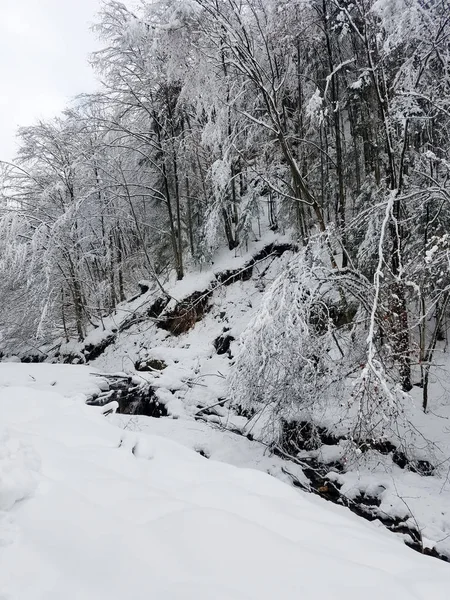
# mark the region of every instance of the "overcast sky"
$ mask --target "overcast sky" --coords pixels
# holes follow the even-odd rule
[[[94,91],[96,84],[94,75],[87,61],[88,54],[97,48],[99,43],[89,27],[99,9],[100,0],[0,0],[0,159],[11,160],[15,152],[15,132],[18,126],[32,124],[35,120],[56,115],[67,103],[69,98],[81,92]]]

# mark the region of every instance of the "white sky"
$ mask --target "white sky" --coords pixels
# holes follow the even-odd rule
[[[96,88],[95,76],[87,60],[88,54],[100,45],[90,27],[100,7],[100,0],[0,0],[0,160],[12,160],[16,146],[15,133],[18,126],[31,124],[39,118],[52,117],[64,108],[70,98],[79,93],[92,91]]]

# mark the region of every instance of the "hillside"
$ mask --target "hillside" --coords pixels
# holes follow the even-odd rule
[[[62,344],[54,361],[86,362],[100,373],[117,374],[103,381],[103,391],[94,387],[87,401],[99,405],[118,400],[120,413],[109,418],[124,430],[160,435],[176,441],[211,459],[264,471],[285,482],[345,506],[362,517],[382,523],[414,549],[450,560],[450,491],[447,474],[450,451],[448,428],[450,409],[446,400],[447,370],[440,367],[433,371],[430,396],[433,410],[425,415],[420,406],[420,388],[414,388],[405,407],[406,418],[380,442],[355,452],[350,441],[352,421],[344,404],[327,402],[327,411],[319,403],[316,410],[291,412],[289,424],[295,428],[278,429],[264,409],[246,415],[229,397],[229,375],[240,347],[240,338],[260,308],[269,287],[290,262],[297,260],[296,250],[286,237],[277,236],[269,230],[261,240],[253,243],[243,255],[223,252],[216,257],[212,269],[189,273],[183,281],[169,283],[164,297],[155,286],[129,302],[125,302],[81,343]],[[30,377],[45,380],[46,365],[29,365]],[[21,372],[23,365],[3,364],[3,373],[10,372],[13,384],[15,368]],[[154,311],[156,305],[161,312],[157,317]]]
[[[308,428],[296,434],[299,447],[292,446],[289,430],[281,434],[270,422],[262,409],[254,415],[240,415],[238,406],[231,404],[227,379],[238,349],[240,336],[259,309],[267,288],[295,256],[285,238],[277,238],[270,232],[242,257],[217,259],[211,272],[193,273],[170,289],[171,300],[158,319],[147,319],[145,311],[160,297],[157,291],[140,297],[136,323],[125,329],[91,364],[105,373],[125,371],[138,386],[149,384],[168,417],[157,420],[140,416],[116,416],[117,423],[129,429],[163,435],[184,443],[209,457],[234,464],[256,466],[282,479],[345,505],[366,518],[379,519],[414,547],[450,558],[450,489],[447,476],[450,445],[448,430],[450,411],[446,398],[449,387],[447,367],[440,366],[433,371],[430,395],[433,411],[425,415],[421,409],[420,388],[414,388],[405,408],[407,417],[383,442],[355,455],[348,447],[347,408],[340,403],[331,410],[307,413],[306,418],[324,431],[315,443]],[[161,327],[166,315],[181,305],[191,327],[183,333],[172,333]],[[206,295],[207,299],[194,324],[189,321],[189,312]],[[253,264],[252,257],[261,256],[263,247],[269,250],[268,256],[257,260],[251,271],[244,272],[244,265]],[[247,446],[254,448],[252,439],[264,444],[249,461]],[[228,278],[208,296],[208,289],[224,272]],[[134,306],[125,304],[115,317],[120,324],[121,315],[129,315]],[[296,423],[306,415],[300,411],[291,415],[292,422]],[[410,444],[408,457],[403,453],[404,443]],[[139,405],[131,408],[131,412],[141,412]],[[100,335],[94,332],[87,342]],[[446,352],[441,352],[441,359],[446,361]]]
[[[72,597],[140,597],[153,591],[144,578],[154,579],[156,597],[272,598],[323,595],[317,564],[329,574],[327,596],[351,598],[350,579],[365,597],[438,597],[450,564],[450,50],[450,0],[139,0],[101,0],[92,28],[99,44],[88,60],[98,79],[97,90],[74,97],[59,115],[18,128],[16,157],[0,163],[0,403],[10,430],[0,442],[0,519],[10,530],[4,556],[12,577],[0,571],[8,591],[0,590],[0,600]],[[81,579],[69,576],[69,567],[82,554]],[[44,2],[38,11],[51,24],[54,11]],[[18,576],[25,563],[36,589]],[[429,586],[420,573],[433,570]]]

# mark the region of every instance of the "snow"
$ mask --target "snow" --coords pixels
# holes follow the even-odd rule
[[[154,289],[120,306],[116,314],[103,320],[103,326],[91,332],[89,342],[100,341],[112,331],[116,331],[116,340],[90,366],[0,363],[0,397],[13,394],[19,404],[24,399],[15,391],[18,386],[28,388],[22,395],[26,399],[30,393],[40,395],[42,406],[56,395],[71,401],[64,407],[85,411],[83,404],[86,398],[108,388],[108,383],[100,376],[102,372],[126,371],[136,381],[148,380],[166,407],[170,418],[153,419],[139,416],[112,415],[105,419],[95,407],[89,407],[83,417],[99,419],[101,424],[119,432],[115,443],[137,460],[155,455],[155,436],[181,445],[181,455],[195,453],[200,461],[206,462],[200,453],[219,463],[255,470],[289,484],[299,483],[308,489],[308,482],[299,464],[270,454],[265,444],[273,440],[273,428],[268,427],[269,410],[259,413],[251,420],[235,414],[223,400],[229,396],[227,379],[231,362],[227,354],[218,355],[212,342],[220,335],[230,335],[235,338],[230,347],[231,357],[236,355],[240,335],[261,305],[264,290],[278,275],[293,254],[286,252],[280,259],[267,258],[255,267],[253,275],[249,280],[216,287],[211,298],[211,308],[191,330],[179,336],[173,336],[150,321],[138,322],[122,331],[121,325],[131,314],[142,315],[161,293]],[[350,499],[364,493],[379,498],[379,516],[407,518],[406,524],[420,529],[424,545],[435,546],[440,553],[450,556],[450,485],[448,474],[450,408],[447,401],[450,390],[450,365],[445,349],[438,346],[436,355],[440,368],[433,368],[430,377],[430,411],[426,416],[421,409],[421,389],[414,388],[406,410],[410,424],[399,424],[398,439],[390,440],[398,445],[414,433],[416,458],[429,460],[440,467],[432,477],[423,477],[397,467],[390,457],[372,451],[354,461],[345,462],[347,449],[344,442],[299,456],[300,461],[312,456],[333,468],[333,462],[340,461],[345,465],[343,472],[329,475],[342,485],[342,492]],[[0,433],[0,512],[0,546],[15,540],[18,527],[14,514],[42,493],[43,452],[36,448],[36,435],[27,440],[4,427],[2,417]],[[285,240],[270,232],[253,245],[245,255],[230,257],[229,253],[217,254],[211,269],[189,274],[182,282],[172,282],[168,289],[172,298],[181,299],[208,286],[215,278],[215,273],[244,265],[254,253],[269,243]],[[307,416],[337,435],[345,435],[347,427],[341,406],[332,401],[327,412],[319,407],[317,413]],[[136,373],[134,363],[147,358],[163,360],[168,366],[160,371]],[[148,492],[130,486],[130,509],[125,508],[125,499],[118,511],[134,510],[136,499]],[[57,442],[77,448],[77,437],[67,432]],[[115,476],[115,459],[109,457],[113,474],[107,475],[99,468],[100,477],[110,485]],[[85,444],[97,447],[96,437],[85,424]],[[403,536],[385,532],[393,543],[402,543]],[[105,510],[102,493],[99,487],[99,511]],[[47,434],[42,423],[37,435]],[[199,413],[203,407],[212,406],[211,410]],[[136,468],[131,460],[130,473]],[[47,437],[58,436],[56,431]],[[73,348],[81,353],[82,347]]]
[[[165,418],[151,418],[116,414],[110,418],[111,422],[123,429],[147,435],[157,435],[174,441],[211,459],[240,467],[250,468],[262,471],[288,483],[292,483],[293,478],[308,488],[308,481],[300,467],[294,463],[271,454],[263,444],[246,438],[218,425],[214,426],[210,421],[201,421],[184,418],[171,419]]]
[[[100,391],[108,389],[108,384],[96,368],[90,366],[38,363],[31,363],[27,364],[6,362],[0,364],[0,392],[3,387],[18,386],[24,386],[39,390],[56,392],[68,398],[78,394],[84,400],[89,396],[97,395]]]
[[[323,103],[323,99],[321,96],[320,90],[317,88],[311,97],[306,108],[306,114],[311,120],[316,122],[320,125],[323,120],[322,107]]]
[[[361,89],[363,86],[364,81],[363,81],[362,77],[354,82],[349,86],[352,89]]]
[[[378,514],[381,518],[387,515],[392,518],[405,519],[405,525],[418,529],[425,546],[435,547],[438,552],[448,556],[450,552],[449,536],[450,526],[450,491],[442,478],[434,477],[424,477],[412,472],[403,470],[394,465],[388,465],[384,474],[378,472],[375,477],[373,469],[361,468],[357,471],[352,471],[342,474],[331,473],[329,478],[342,484],[341,492],[348,498],[353,499],[362,493],[372,497],[377,497],[381,502],[377,510]]]
[[[36,478],[39,466],[39,462],[33,454],[32,450],[23,444],[20,440],[10,436],[6,429],[0,432],[0,511],[4,511],[13,507],[16,502],[30,495],[34,490],[36,486]]]
[[[0,597],[4,600],[112,600],[157,598],[161,600],[233,600],[314,599],[323,594],[335,600],[394,598],[398,600],[446,600],[450,583],[450,566],[412,551],[391,535],[335,506],[300,492],[263,473],[210,460],[170,440],[117,427],[91,407],[55,391],[24,385],[18,376],[19,385],[0,388],[0,411],[7,438],[2,433],[1,477],[9,476],[9,500],[2,505],[0,533]]]
[[[138,359],[149,357],[164,360],[169,366],[160,373],[140,373],[156,387],[178,392],[185,405],[204,403],[212,403],[225,394],[224,376],[229,372],[229,361],[225,355],[217,355],[213,345],[214,339],[225,333],[237,339],[261,303],[265,283],[273,280],[279,273],[291,253],[287,252],[275,261],[270,257],[254,267],[254,275],[249,281],[239,281],[229,286],[219,285],[213,292],[210,303],[212,308],[190,332],[174,337],[147,320],[144,325],[136,324],[120,334],[117,343],[110,346],[92,364],[100,370],[124,370],[134,374],[134,365]],[[166,288],[172,299],[166,309],[170,311],[176,304],[196,291],[204,291],[216,278],[216,273],[243,268],[253,255],[271,243],[286,243],[288,238],[268,230],[261,239],[249,245],[249,250],[240,256],[230,256],[229,251],[222,250],[217,252],[212,266],[202,272],[190,271],[183,280],[173,282]],[[158,295],[149,295],[147,301],[155,300]],[[122,310],[129,315],[129,309],[124,305]],[[233,341],[231,350],[237,345]]]
[[[201,407],[210,406],[229,396],[227,379],[232,361],[225,355],[217,354],[212,342],[220,335],[231,335],[236,339],[230,345],[231,356],[236,357],[240,336],[261,306],[264,291],[286,266],[293,253],[287,252],[281,258],[264,260],[256,266],[251,279],[216,288],[211,296],[211,308],[191,330],[179,336],[173,336],[149,322],[134,325],[119,335],[116,343],[110,346],[92,364],[101,371],[125,370],[132,376],[149,381],[172,418],[159,420],[135,417],[114,416],[120,426],[135,429],[146,434],[157,434],[179,442],[191,449],[204,451],[208,456],[234,465],[250,467],[269,473],[286,482],[293,481],[286,471],[302,483],[306,481],[299,466],[270,456],[265,445],[272,442],[275,434],[269,406],[250,420],[234,413],[227,404],[215,407],[211,414],[203,413],[204,423],[193,419]],[[339,481],[343,486],[343,492],[351,498],[369,490],[386,490],[381,497],[380,515],[394,517],[407,515],[408,523],[421,530],[423,537],[434,542],[438,551],[450,558],[450,482],[448,475],[450,448],[449,430],[450,410],[447,399],[450,392],[450,363],[446,353],[438,346],[435,360],[442,367],[432,369],[430,376],[430,412],[425,416],[421,408],[421,390],[415,387],[405,405],[404,413],[409,422],[400,423],[390,442],[401,448],[407,445],[414,449],[415,459],[426,460],[440,467],[432,477],[423,477],[398,468],[390,458],[374,452],[370,459],[344,462],[348,448],[341,446],[323,447],[317,457],[324,464],[340,461],[345,465]],[[286,241],[269,231],[259,242],[253,244],[245,257],[232,257],[218,253],[212,268],[201,273],[190,273],[182,282],[174,282],[169,293],[180,300],[214,279],[214,272],[234,268],[247,262],[251,254],[272,241]],[[300,420],[311,420],[337,436],[347,436],[353,414],[342,406],[341,398],[332,398],[325,409],[322,404],[312,407],[310,413],[298,416]],[[147,357],[163,360],[168,365],[163,371],[135,373],[134,363]],[[263,444],[258,444],[234,433],[240,431]]]
[[[261,239],[251,242],[245,252],[240,249],[235,251],[235,254],[230,256],[229,250],[222,248],[218,249],[214,255],[210,266],[199,270],[192,269],[182,280],[173,281],[168,287],[168,292],[173,299],[168,306],[170,308],[177,302],[197,291],[205,289],[215,281],[216,275],[227,270],[236,270],[244,267],[249,260],[259,251],[269,244],[274,243],[291,243],[290,236],[278,234],[268,229],[261,238]]]

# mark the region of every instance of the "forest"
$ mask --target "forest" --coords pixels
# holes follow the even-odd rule
[[[37,356],[74,340],[80,342],[135,291],[139,281],[147,282],[167,298],[169,282],[210,267],[217,251],[224,248],[232,255],[244,253],[265,228],[285,236],[296,250],[267,289],[262,305],[243,334],[229,375],[229,395],[242,411],[269,410],[272,421],[283,422],[292,411],[311,411],[337,401],[352,418],[352,440],[380,440],[403,419],[412,387],[420,390],[423,412],[432,408],[429,390],[430,372],[447,348],[450,282],[450,156],[450,6],[447,0],[169,0],[142,3],[136,13],[115,0],[105,1],[94,27],[103,47],[90,57],[100,83],[98,92],[77,97],[59,117],[19,129],[20,149],[14,162],[1,164],[0,279],[0,342],[2,355]]]
[[[107,0],[103,0],[92,29],[100,43],[88,56],[98,87],[73,98],[59,115],[18,128],[17,156],[0,164],[0,600],[124,600],[212,600],[310,600],[324,594],[332,600],[448,600],[450,583],[450,443],[450,0]],[[44,1],[41,17],[64,37],[60,23]]]

